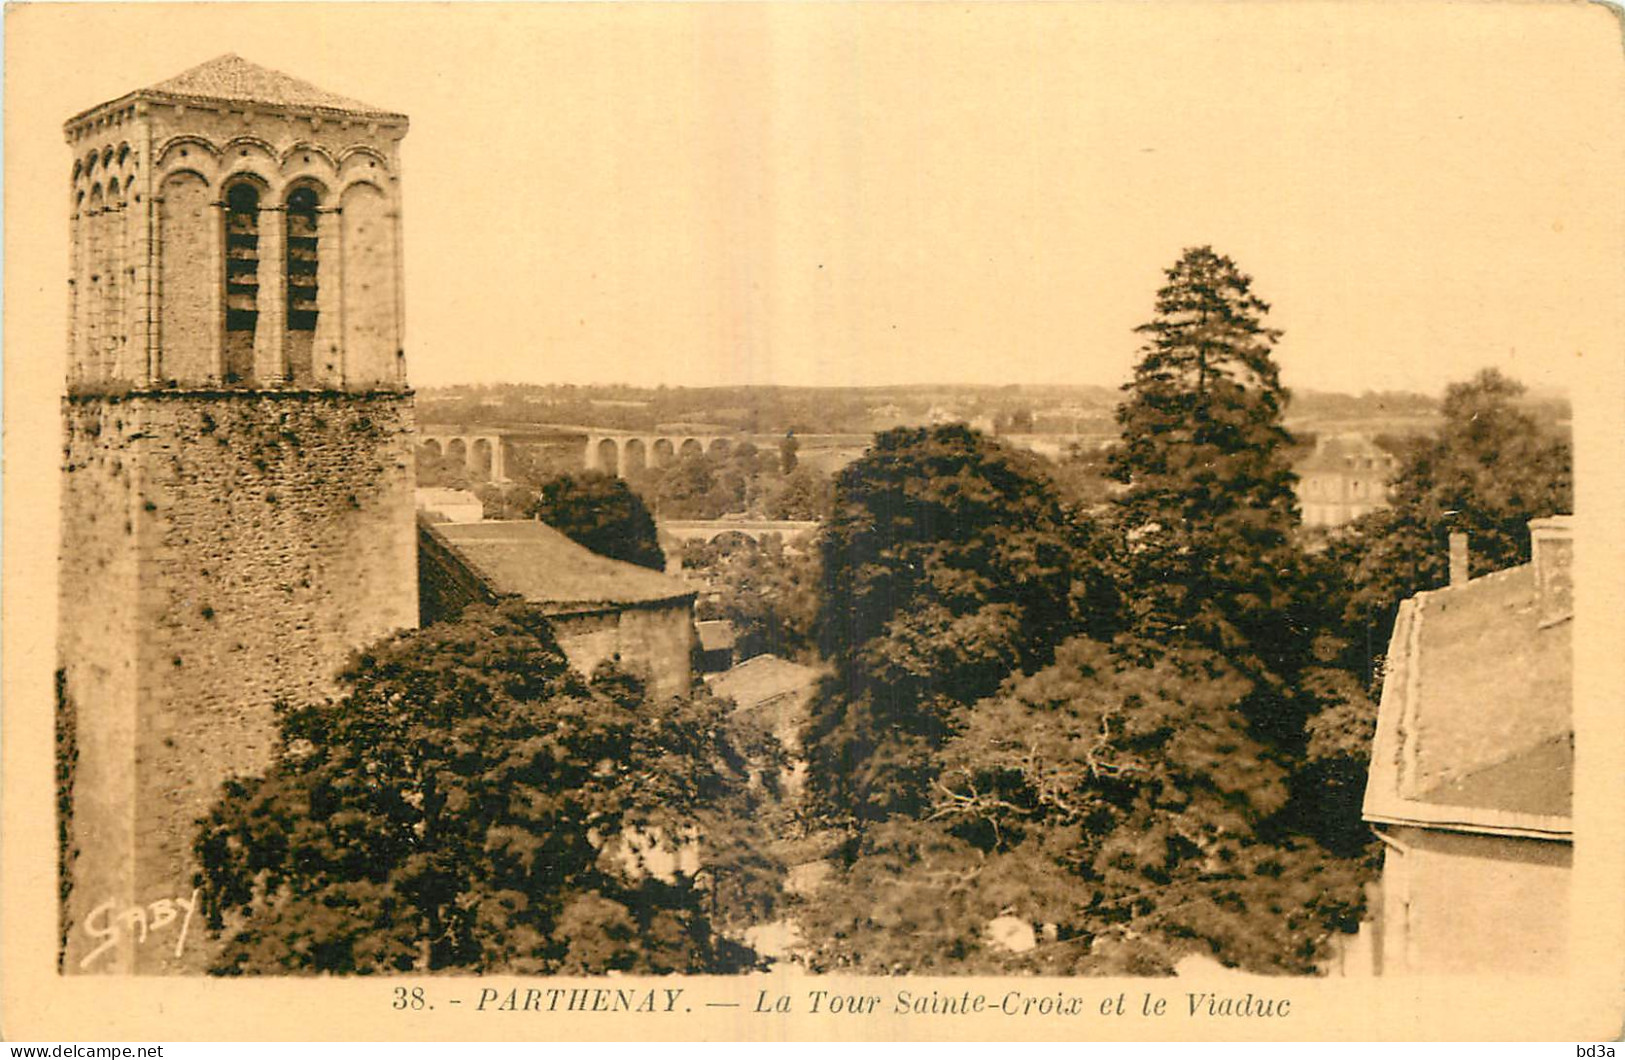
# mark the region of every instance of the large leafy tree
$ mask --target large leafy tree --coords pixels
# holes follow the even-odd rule
[[[1448,535],[1455,530],[1469,535],[1471,575],[1477,576],[1524,562],[1529,558],[1528,520],[1571,510],[1572,486],[1569,446],[1522,407],[1523,386],[1490,368],[1469,381],[1448,387],[1441,409],[1443,422],[1436,436],[1411,438],[1400,443],[1401,462],[1390,485],[1389,504],[1333,534],[1324,554],[1314,558],[1312,599],[1318,602],[1321,633],[1314,639],[1314,662],[1299,675],[1295,691],[1307,714],[1303,760],[1295,778],[1294,819],[1334,851],[1352,855],[1370,840],[1359,814],[1376,720],[1376,700],[1394,617],[1402,599],[1448,581]]]
[[[666,562],[653,518],[641,498],[622,480],[607,474],[589,471],[555,477],[542,485],[534,502],[527,511],[527,517],[540,519],[583,546],[602,555],[662,571]]]
[[[800,465],[779,479],[766,479],[758,484],[758,508],[766,518],[778,520],[816,520],[826,518],[831,505],[833,484],[828,476],[806,465]]]
[[[814,708],[809,743],[815,784],[841,806],[863,818],[918,810],[928,797],[935,751],[953,729],[955,712],[993,691],[1009,673],[1046,664],[1057,640],[1081,629],[1107,634],[1115,623],[1116,600],[1108,572],[1085,556],[1106,551],[1100,534],[1072,520],[1036,456],[1004,448],[961,424],[932,428],[900,428],[880,434],[869,452],[839,475],[833,512],[821,538],[824,580],[819,625],[822,650],[834,663],[837,678]]]
[[[1288,397],[1272,354],[1281,333],[1265,324],[1269,306],[1252,291],[1252,280],[1229,259],[1204,246],[1187,250],[1166,273],[1152,320],[1136,330],[1145,337],[1139,362],[1116,414],[1122,439],[1109,455],[1109,474],[1127,487],[1113,499],[1116,516],[1126,541],[1125,578],[1133,631],[1148,644],[1196,646],[1224,654],[1258,684],[1254,711],[1285,734],[1295,722],[1281,706],[1284,683],[1302,660],[1307,641],[1300,589],[1302,557],[1295,537],[1299,520],[1289,456],[1292,439],[1281,421]]]
[[[1351,928],[1359,913],[1361,875],[1357,863],[1327,858],[1312,842],[1279,833],[1273,823],[1289,798],[1289,774],[1254,737],[1242,708],[1252,683],[1214,653],[1188,647],[1163,653],[1150,665],[1081,636],[1061,644],[1051,665],[1010,679],[995,695],[977,704],[942,748],[931,810],[922,820],[894,820],[865,834],[852,864],[800,917],[818,941],[813,957],[820,966],[867,972],[958,970],[1110,974],[1165,974],[1183,954],[1195,952],[1258,971],[1310,971],[1334,931]],[[1024,924],[1036,946],[1022,955],[990,944],[986,926],[1000,918]]]
[[[361,655],[344,676],[342,698],[285,712],[282,755],[263,776],[229,781],[197,844],[210,925],[225,939],[216,973],[379,973],[457,968],[492,973],[714,972],[748,966],[752,956],[718,932],[714,880],[726,879],[728,894],[748,904],[770,902],[774,868],[763,858],[764,837],[753,833],[763,786],[747,784],[748,756],[730,737],[721,703],[707,697],[646,703],[635,681],[608,670],[589,683],[571,672],[542,618],[510,604],[499,610],[472,608],[461,621],[398,635]],[[651,838],[670,843],[698,835],[707,872],[673,873],[635,852]]]
[[[1363,647],[1368,658],[1383,652],[1399,602],[1419,591],[1437,588],[1448,582],[1448,536],[1453,531],[1467,534],[1470,548],[1470,573],[1475,577],[1530,560],[1529,520],[1572,511],[1572,458],[1568,441],[1545,429],[1520,403],[1525,387],[1493,369],[1486,369],[1469,381],[1448,386],[1442,407],[1443,423],[1436,437],[1411,439],[1392,482],[1389,506],[1360,519],[1331,544],[1330,554],[1341,569],[1348,593],[1344,618],[1357,650]]]
[[[772,534],[759,544],[750,540],[707,543],[692,542],[684,549],[684,566],[700,574],[715,590],[714,596],[698,603],[696,616],[702,619],[726,619],[732,623],[736,637],[736,657],[743,660],[765,652],[788,658],[805,658],[814,654],[820,572],[816,554],[787,546]]]

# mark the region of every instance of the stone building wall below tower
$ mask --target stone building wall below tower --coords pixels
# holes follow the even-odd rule
[[[559,644],[574,669],[590,677],[599,664],[612,661],[648,682],[649,695],[658,699],[688,694],[692,684],[694,640],[691,597],[599,612],[549,615],[549,620]]]
[[[333,691],[333,678],[355,649],[417,622],[417,578],[412,490],[412,411],[410,394],[309,391],[175,391],[69,399],[63,509],[62,606],[63,702],[77,713],[66,972],[199,970],[206,956],[202,919],[192,918],[184,952],[176,958],[179,917],[156,930],[153,903],[183,899],[193,892],[195,826],[228,776],[263,771],[275,753],[277,701],[305,702]],[[121,909],[148,908],[148,940],[131,931],[80,968]]]

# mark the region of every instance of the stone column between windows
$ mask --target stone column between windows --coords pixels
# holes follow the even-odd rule
[[[105,225],[104,197],[98,192],[86,198],[85,223],[85,249],[83,266],[85,279],[81,317],[84,326],[81,353],[86,378],[99,383],[105,380],[100,348],[103,283],[101,259]]]
[[[338,389],[344,386],[345,371],[342,333],[342,251],[340,229],[340,208],[322,206],[317,208],[317,321],[313,338],[312,371],[314,384]]]
[[[132,262],[135,270],[131,283],[135,299],[131,314],[131,341],[135,352],[138,386],[149,387],[155,385],[159,368],[155,338],[158,206],[153,193],[152,130],[149,122],[143,120],[138,127],[135,167],[136,176],[135,195],[141,200],[136,204],[135,225],[132,234]]]
[[[289,373],[284,348],[287,295],[285,238],[286,216],[283,204],[261,203],[258,215],[258,286],[256,302],[257,314],[254,347],[254,373],[257,386],[275,386],[287,382]]]
[[[118,194],[108,196],[107,237],[105,260],[105,358],[108,380],[124,381],[127,377],[124,362],[124,349],[126,326],[124,318],[124,304],[127,225],[127,208],[125,202],[128,194],[120,180]]]
[[[398,149],[391,151],[391,174],[387,185],[392,253],[393,337],[396,382],[402,389],[408,385],[404,351],[404,316],[405,304],[403,211],[400,192],[399,158]]]
[[[209,260],[213,262],[210,298],[209,299],[212,341],[213,345],[211,361],[213,367],[207,382],[211,385],[220,385],[225,379],[225,300],[226,282],[225,232],[227,205],[223,199],[217,199],[210,204],[215,213],[213,223],[209,225]]]
[[[136,387],[145,386],[147,379],[147,351],[142,323],[144,315],[143,287],[145,279],[146,235],[145,216],[147,203],[139,188],[138,173],[132,173],[124,195],[123,228],[123,260],[121,264],[121,377]]]

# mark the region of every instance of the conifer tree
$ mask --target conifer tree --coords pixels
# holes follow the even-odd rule
[[[1288,452],[1293,440],[1281,422],[1287,398],[1271,353],[1281,333],[1264,322],[1269,308],[1232,260],[1205,246],[1186,250],[1157,294],[1155,318],[1135,330],[1145,336],[1141,357],[1116,416],[1123,436],[1109,458],[1109,474],[1128,488],[1115,501],[1116,514],[1127,545],[1125,580],[1133,632],[1150,644],[1199,646],[1221,653],[1257,683],[1265,700],[1274,699],[1303,652],[1302,622],[1294,617],[1301,558],[1294,540],[1298,517]],[[1255,712],[1277,713],[1279,703],[1255,702]],[[1295,730],[1293,719],[1275,717],[1282,734]]]

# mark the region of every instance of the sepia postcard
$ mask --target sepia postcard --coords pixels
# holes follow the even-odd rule
[[[1625,563],[1625,19],[1597,3],[1104,3],[9,4],[5,20],[5,578],[0,1032],[9,1040],[1618,1040],[1625,1027]]]

